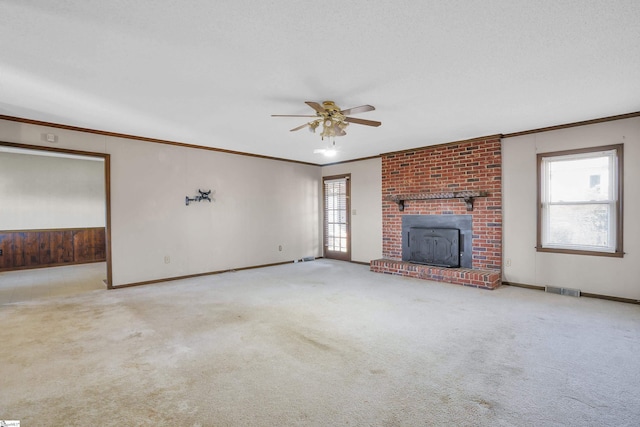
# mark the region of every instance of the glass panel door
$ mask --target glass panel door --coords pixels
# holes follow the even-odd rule
[[[324,187],[324,257],[328,258],[344,260],[350,260],[350,194],[349,175],[337,177],[326,177],[323,179]]]

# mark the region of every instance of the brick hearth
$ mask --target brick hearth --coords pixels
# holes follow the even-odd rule
[[[471,269],[465,268],[443,268],[431,266],[408,263],[409,262],[385,259],[371,260],[370,270],[375,272],[398,275],[422,279],[470,286],[487,289],[494,289],[501,285],[501,278],[500,271]]]
[[[501,171],[501,145],[500,136],[496,136],[394,153],[382,155],[383,259],[372,261],[370,267],[373,271],[491,289],[498,287],[501,282],[502,240]],[[406,263],[402,261],[402,215],[472,215],[472,268],[444,268]],[[462,193],[482,194],[473,199],[472,211],[463,198],[440,198],[442,194],[458,194]],[[403,204],[398,203],[398,195],[406,198]],[[411,199],[410,195],[420,195],[421,200]]]

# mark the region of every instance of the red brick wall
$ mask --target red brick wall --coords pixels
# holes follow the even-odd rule
[[[425,148],[411,151],[386,154],[382,158],[383,234],[383,258],[401,260],[402,256],[401,233],[402,215],[431,214],[471,214],[473,218],[472,266],[474,269],[501,270],[502,250],[501,162],[501,146],[499,137],[487,138]],[[386,200],[388,196],[413,193],[464,191],[486,191],[488,196],[475,198],[473,211],[467,211],[463,199],[413,200],[406,201],[404,211],[400,212],[396,203]]]

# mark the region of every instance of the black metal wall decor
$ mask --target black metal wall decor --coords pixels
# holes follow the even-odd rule
[[[198,190],[199,195],[194,197],[195,198],[190,198],[186,195],[185,202],[186,206],[187,206],[192,202],[200,202],[205,200],[211,202],[213,201],[210,197],[212,190],[206,191],[206,192],[199,189]]]

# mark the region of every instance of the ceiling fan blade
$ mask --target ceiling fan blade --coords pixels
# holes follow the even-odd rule
[[[314,115],[282,115],[272,114],[271,117],[310,117],[314,118],[318,116]]]
[[[345,117],[344,121],[351,123],[359,124],[364,125],[377,127],[381,125],[381,122],[377,121],[367,120],[349,117]]]
[[[343,109],[340,113],[344,115],[349,115],[361,113],[375,110],[375,107],[374,107],[370,105],[364,105],[356,107],[355,107],[344,110]]]
[[[304,123],[306,124],[301,125],[290,130],[291,132],[296,131],[308,126],[308,123]]]
[[[326,111],[319,103],[311,101],[305,101],[305,103],[318,112],[322,114],[326,112]]]

